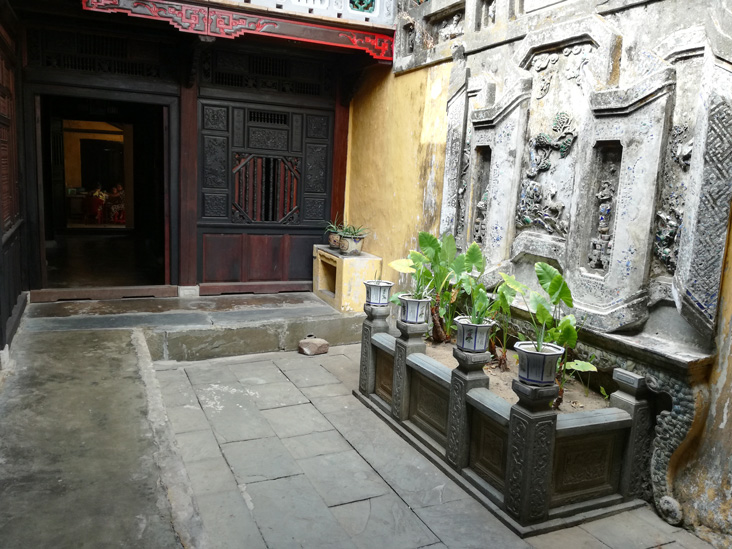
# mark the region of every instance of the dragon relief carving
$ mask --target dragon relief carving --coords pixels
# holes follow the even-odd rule
[[[557,197],[557,189],[535,180],[541,172],[548,171],[551,167],[550,157],[553,151],[559,151],[559,158],[565,158],[570,152],[576,136],[576,130],[571,116],[564,112],[560,112],[555,116],[552,126],[552,130],[557,137],[553,138],[547,134],[541,133],[529,141],[530,164],[526,174],[527,178],[522,182],[516,218],[517,228],[525,228],[531,226],[538,227],[551,234],[557,233],[561,236],[567,236],[568,225],[564,217],[565,204]]]

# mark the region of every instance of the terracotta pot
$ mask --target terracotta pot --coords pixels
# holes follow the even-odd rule
[[[496,323],[491,320],[481,324],[475,324],[470,321],[470,317],[466,316],[455,317],[455,321],[457,328],[457,339],[456,343],[458,348],[466,352],[477,353],[483,353],[487,351],[491,332]]]
[[[366,289],[366,304],[374,306],[387,306],[389,302],[390,291],[394,284],[393,282],[380,280],[369,280],[364,282]]]
[[[533,341],[522,341],[516,343],[513,348],[518,352],[519,364],[519,380],[529,385],[544,386],[549,386],[555,383],[557,364],[565,350],[561,347],[550,343],[543,343],[541,352],[536,351]]]
[[[339,233],[335,232],[328,232],[328,243],[330,248],[335,249],[340,249],[340,242],[341,236]]]
[[[416,324],[423,323],[427,323],[429,319],[431,299],[417,299],[408,294],[403,295],[399,296],[401,307],[400,320],[406,323]]]
[[[340,250],[343,255],[360,255],[363,244],[364,237],[355,237],[343,235],[340,235]]]

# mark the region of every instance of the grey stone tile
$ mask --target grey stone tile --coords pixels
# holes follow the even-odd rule
[[[435,505],[456,500],[470,498],[470,496],[400,437],[370,411],[364,408],[360,410],[351,410],[328,414],[327,418],[356,450],[412,508]]]
[[[298,463],[312,484],[328,506],[332,506],[386,494],[390,492],[389,487],[355,451],[350,451],[334,454],[327,454],[301,460]]]
[[[327,414],[340,411],[349,410],[365,409],[364,405],[353,396],[351,395],[343,395],[345,396],[328,397],[312,399],[312,404],[323,414]]]
[[[200,495],[196,498],[200,515],[212,549],[239,549],[243,547],[247,549],[267,549],[264,541],[254,520],[244,502],[242,495],[238,489],[224,492]]]
[[[223,453],[239,484],[246,484],[279,478],[303,473],[302,471],[280,440],[275,437],[256,440],[230,443],[222,446]]]
[[[580,525],[581,528],[608,546],[614,549],[645,549],[674,541],[674,533],[665,532],[661,529],[650,524],[644,520],[630,512],[622,515],[622,523],[617,516],[613,516]],[[618,526],[622,524],[622,528]]]
[[[566,529],[553,532],[529,538],[526,540],[530,545],[536,549],[555,549],[558,547],[565,549],[607,549],[607,546],[584,530],[578,527],[573,527]]]
[[[267,420],[278,437],[284,438],[318,432],[332,430],[333,426],[310,404],[304,404],[295,406],[266,410],[260,412]]]
[[[177,434],[176,439],[182,459],[186,464],[203,460],[221,458],[221,451],[216,439],[210,430],[202,430]]]
[[[303,395],[297,387],[287,380],[283,382],[249,386],[244,388],[245,393],[253,400],[258,409],[262,410],[300,404],[308,403],[309,399]]]
[[[359,362],[351,359],[344,355],[338,355],[336,356],[328,356],[320,358],[320,364],[351,390],[358,389],[359,367]]]
[[[293,368],[286,371],[287,376],[297,387],[308,387],[322,385],[335,384],[339,383],[339,380],[318,364],[312,364],[304,365],[297,368]]]
[[[191,486],[195,495],[206,494],[236,490],[237,486],[235,478],[223,457],[219,456],[218,458],[201,460],[186,464],[186,469],[191,482]]]
[[[225,365],[215,365],[205,362],[201,362],[200,365],[186,367],[185,370],[189,378],[192,385],[224,384],[236,382],[237,378],[229,368]]]
[[[293,477],[261,482],[240,487],[245,499],[249,501],[255,519],[269,549],[291,548],[296,547],[326,549],[351,549],[355,546],[304,475],[299,475]]]
[[[435,543],[437,544],[432,544],[427,546],[423,546],[423,547],[419,549],[447,549],[447,547],[442,543]]]
[[[274,363],[285,373],[289,371],[314,364],[318,364],[317,357],[313,356],[309,357],[295,353],[288,356],[279,357],[274,359]]]
[[[318,432],[306,435],[288,438],[282,440],[283,444],[295,459],[303,459],[331,453],[336,453],[351,450],[352,448],[344,438],[336,431],[332,431]]]
[[[352,541],[360,548],[367,549],[375,547],[382,549],[416,549],[439,541],[421,521],[404,503],[401,499],[391,493],[379,497],[338,506],[330,508],[332,513],[351,537]]]
[[[516,548],[530,548],[528,544],[513,533],[485,508],[473,499],[469,498],[414,510],[431,531],[447,546],[464,549],[482,549],[495,547],[503,549]]]
[[[676,549],[713,549],[712,545],[702,540],[695,535],[685,530],[680,530],[674,534],[675,543],[669,547]]]
[[[258,362],[233,364],[229,366],[230,371],[234,374],[240,383],[245,386],[259,385],[287,381],[287,379],[277,366],[271,360]]]
[[[196,391],[204,411],[219,442],[222,443],[270,437],[275,434],[269,423],[246,394],[243,388],[237,383],[226,385],[219,384],[196,387]]]
[[[679,532],[681,528],[668,524],[664,519],[662,519],[649,505],[623,513],[615,516],[621,523],[625,516],[632,514],[635,517],[640,519],[661,531],[669,534]]]
[[[198,401],[196,395],[184,370],[173,370],[156,372],[155,376],[158,382],[163,400],[166,407],[174,407],[190,405],[193,406],[198,406]]]
[[[170,407],[166,408],[166,412],[170,421],[174,433],[182,433],[201,430],[209,430],[210,426],[204,413],[198,404],[194,405],[189,405],[174,407]]]
[[[351,394],[352,390],[341,383],[333,384],[318,386],[301,388],[301,392],[310,399],[326,397],[342,396]]]

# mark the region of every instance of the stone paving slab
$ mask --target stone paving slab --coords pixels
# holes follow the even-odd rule
[[[331,509],[336,518],[350,536],[353,542],[361,549],[377,548],[382,549],[414,549],[433,544],[439,540],[399,497],[392,494],[382,496],[338,506]]]
[[[245,391],[253,400],[258,409],[263,410],[308,403],[311,401],[304,396],[298,388],[289,381],[285,381],[245,387]]]
[[[312,404],[302,404],[304,405],[293,406],[261,411],[262,416],[267,419],[275,433],[281,438],[303,435],[315,432],[332,430],[332,426],[317,410]]]
[[[295,459],[303,459],[331,453],[339,453],[351,450],[351,446],[337,431],[333,430],[332,431],[318,432],[306,435],[281,439],[284,445]]]
[[[317,492],[304,475],[295,476],[252,484],[245,487],[245,492],[250,500],[252,512],[256,522],[269,549],[280,549],[298,547],[328,549],[350,549],[356,547],[351,541],[349,536],[338,523]]]
[[[209,549],[268,549],[252,516],[239,490],[233,489],[222,492],[198,495],[197,501],[200,514],[205,528],[209,533]]]
[[[241,385],[250,386],[287,381],[287,377],[270,361],[264,361],[260,362],[232,364],[228,366]]]
[[[308,364],[287,371],[287,376],[293,384],[301,388],[306,387],[319,386],[339,383],[339,380],[324,368],[318,364]]]
[[[230,443],[222,445],[221,449],[239,484],[247,484],[302,474],[302,470],[280,440],[275,437],[256,440]]]
[[[333,506],[382,495],[390,492],[389,487],[377,473],[353,449],[343,453],[325,454],[297,461],[312,484],[328,506]]]

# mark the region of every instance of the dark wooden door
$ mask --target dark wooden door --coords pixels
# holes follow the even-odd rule
[[[312,287],[312,246],[322,240],[323,228],[330,215],[331,200],[333,109],[301,108],[232,101],[200,100],[199,119],[201,160],[199,164],[198,273],[203,292],[307,290]]]
[[[26,286],[23,275],[24,246],[23,229],[24,218],[22,214],[18,164],[16,105],[16,78],[15,45],[6,30],[0,22],[0,236],[2,243],[0,258],[0,347],[4,347],[10,340],[17,326],[24,302],[21,295]]]

